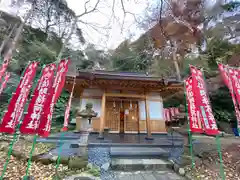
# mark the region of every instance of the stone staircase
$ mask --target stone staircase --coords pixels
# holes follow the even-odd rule
[[[111,158],[111,164],[110,166],[113,171],[123,171],[127,172],[132,171],[163,171],[171,168],[172,166],[172,164],[170,162],[159,159],[128,159],[120,158],[122,159],[117,158],[113,158],[112,160]]]
[[[157,147],[111,147],[110,150],[110,157],[111,159],[110,166],[113,171],[147,171],[149,170],[154,171],[158,171],[165,170],[171,168],[171,164],[166,160],[169,156],[169,152],[161,148]]]

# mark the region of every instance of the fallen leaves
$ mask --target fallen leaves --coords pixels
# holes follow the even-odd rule
[[[20,160],[16,159],[15,157],[11,156],[9,162],[8,167],[7,165],[7,170],[4,177],[10,180],[11,179],[18,179],[21,177],[22,179],[24,175],[25,176],[27,166],[27,162]],[[39,163],[32,162],[29,171],[29,175],[34,175],[35,179],[44,180],[42,179],[48,178],[52,178],[55,174],[55,166],[53,165],[48,165],[46,166]],[[6,153],[4,152],[0,152],[0,172],[4,171],[3,170],[3,167],[6,161],[7,157]],[[59,169],[61,172],[62,166]]]
[[[216,180],[221,179],[220,172],[220,162],[219,155],[217,151],[218,150],[206,150],[205,152],[201,153],[201,163],[198,163],[195,168],[191,169],[189,165],[186,169],[191,175],[193,179],[200,180]],[[231,145],[223,146],[222,151],[222,157],[226,180],[240,180],[240,167],[238,170],[238,166],[240,166],[240,148],[239,144],[233,144]],[[204,148],[203,146],[203,150],[204,152]]]
[[[21,178],[21,179],[25,176],[26,172],[27,164],[26,158],[20,159],[24,156],[22,156],[23,153],[25,157],[28,157],[32,147],[32,143],[25,140],[18,139],[20,140],[15,144],[13,149],[18,152],[21,156],[21,158],[19,157],[10,156],[9,164],[8,164],[6,172],[4,176],[7,180],[15,180]],[[56,179],[56,171],[55,164],[44,165],[39,162],[31,162],[31,168],[30,166],[28,175],[33,176],[34,176],[35,179],[40,180],[51,180]],[[2,150],[8,148],[9,144],[4,141],[0,141],[0,173],[2,173],[4,165],[7,159],[7,152]],[[82,170],[72,170],[67,167],[69,166],[60,165],[58,168],[58,174],[60,174],[61,178],[67,176],[75,174],[80,174],[78,173],[84,171]],[[41,154],[47,152],[54,147],[52,144],[42,143],[37,143],[35,147],[35,149],[33,155],[36,155]]]

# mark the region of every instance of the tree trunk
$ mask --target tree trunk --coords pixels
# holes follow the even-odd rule
[[[19,39],[24,26],[24,22],[21,22],[20,26],[18,28],[14,38],[12,42],[10,47],[7,52],[4,56],[4,60],[8,60],[11,59],[14,49],[15,51],[16,45]]]
[[[67,44],[68,44],[70,39],[71,39],[72,34],[73,34],[77,24],[78,18],[79,17],[76,17],[71,27],[71,30],[65,41],[62,46],[62,47],[60,51],[57,58],[57,62],[59,62],[61,59],[63,53]]]
[[[2,52],[7,42],[10,40],[11,36],[15,30],[17,26],[17,24],[15,24],[10,32],[7,37],[3,40],[1,45],[0,48],[0,54],[2,54]]]
[[[173,47],[173,53],[172,51],[173,55],[173,62],[176,70],[177,80],[180,81],[181,81],[181,76],[178,62],[177,61],[177,57],[176,53],[177,49],[176,47],[177,46]]]
[[[13,52],[16,48],[16,45],[19,39],[23,29],[26,21],[30,18],[34,9],[34,7],[31,7],[31,8],[24,19],[19,26],[17,30],[14,38],[12,42],[10,47],[7,52],[4,56],[4,60],[10,60],[12,57]]]

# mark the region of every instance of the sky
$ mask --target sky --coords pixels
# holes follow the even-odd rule
[[[83,34],[87,42],[95,44],[98,48],[107,50],[108,49],[115,49],[123,40],[131,38],[132,41],[136,39],[145,31],[140,28],[138,23],[136,22],[135,17],[137,17],[143,16],[145,9],[149,6],[149,2],[154,3],[160,0],[123,0],[125,11],[133,13],[131,14],[126,14],[125,19],[124,18],[124,13],[123,9],[121,5],[121,0],[100,0],[96,11],[83,16],[80,18],[79,27],[83,30]],[[86,1],[91,1],[88,3],[87,10],[91,9],[95,5],[98,0],[65,0],[70,8],[78,15],[84,13],[84,5]],[[9,12],[13,14],[24,14],[26,9],[17,10],[10,7],[10,0],[0,0],[0,9]],[[208,5],[212,4],[217,0],[209,0]],[[77,47],[79,46],[78,43],[71,43]],[[113,7],[113,2],[116,4]]]
[[[95,28],[90,24],[79,23],[79,25],[83,30],[84,35],[89,42],[96,44],[99,48],[110,49],[116,48],[121,42],[127,38],[131,37],[135,39],[143,32],[138,26],[133,15],[127,14],[123,21],[124,13],[121,4],[121,0],[115,0],[114,13],[113,13],[113,9],[113,4],[114,0],[100,0],[98,7],[98,11],[84,16],[79,20],[89,23],[91,23],[98,26],[96,32]],[[123,0],[126,11],[130,12],[136,15],[135,18],[142,14],[147,6],[147,0]],[[75,11],[77,15],[78,15],[84,12],[84,5],[87,0],[66,0],[70,8]],[[97,0],[90,0],[90,6],[87,8],[90,9],[94,6]],[[114,14],[115,18],[113,18],[113,14]]]
[[[131,12],[134,16],[130,14],[126,14],[124,19],[124,13],[121,4],[121,0],[101,0],[99,4],[98,3],[97,11],[81,17],[80,20],[83,22],[79,22],[79,27],[83,30],[83,34],[87,42],[95,44],[97,48],[104,49],[113,49],[117,47],[120,43],[126,39],[130,38],[133,40],[137,39],[143,32],[143,30],[139,28],[136,22],[135,17],[138,17],[143,13],[148,4],[149,0],[123,0],[124,4],[124,7],[127,12]],[[0,10],[11,13],[11,14],[20,16],[26,12],[27,7],[23,7],[23,9],[17,10],[9,6],[11,5],[10,0],[0,0]],[[66,1],[69,7],[78,15],[84,13],[84,6],[85,2],[90,0],[67,0]],[[91,9],[95,5],[98,0],[91,0],[88,4],[87,9]],[[113,6],[113,1],[115,1],[115,5]]]

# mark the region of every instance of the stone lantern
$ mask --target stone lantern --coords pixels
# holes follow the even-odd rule
[[[96,112],[92,110],[93,104],[91,103],[87,103],[85,109],[84,109],[76,114],[82,118],[80,119],[76,119],[76,126],[77,124],[76,129],[78,131],[91,131],[92,129],[92,118],[97,116],[99,114],[97,113]],[[82,122],[79,122],[80,121]]]

